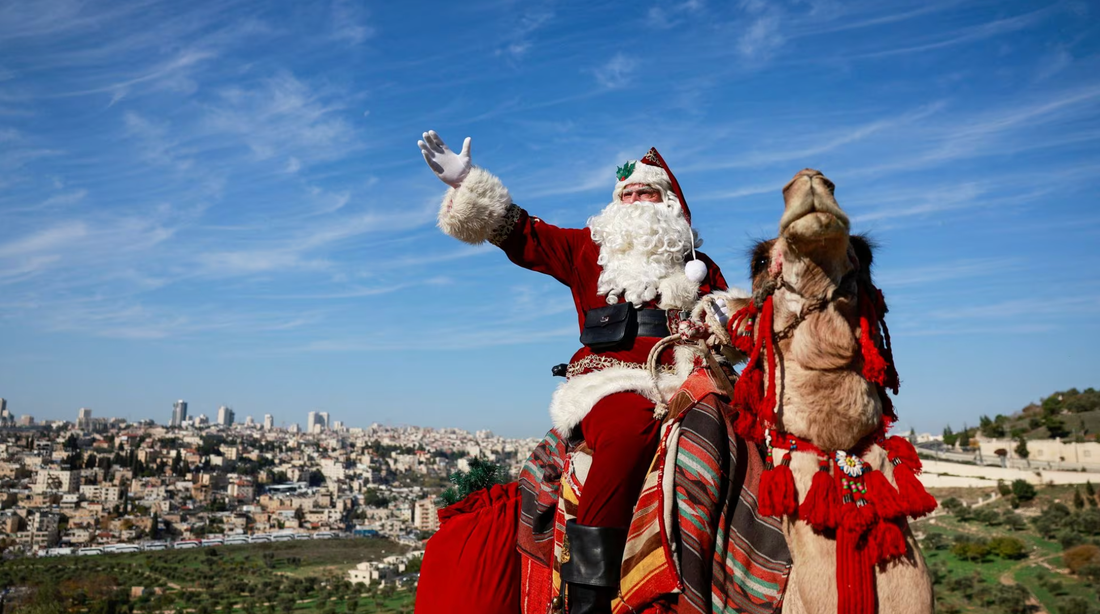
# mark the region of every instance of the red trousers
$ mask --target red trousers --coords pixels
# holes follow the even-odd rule
[[[658,446],[659,424],[653,417],[654,403],[641,395],[628,392],[622,392],[603,397],[590,411],[580,424],[581,432],[592,453],[593,460],[581,494],[576,521],[580,525],[603,527],[628,527],[648,469]]]

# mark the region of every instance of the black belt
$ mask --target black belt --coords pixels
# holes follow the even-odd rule
[[[660,309],[641,309],[636,312],[638,325],[636,336],[641,337],[656,337],[663,338],[670,335],[668,324],[668,318],[666,310]]]

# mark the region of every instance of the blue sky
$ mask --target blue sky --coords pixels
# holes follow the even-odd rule
[[[168,419],[174,399],[187,398],[194,414],[231,404],[240,418],[272,413],[278,423],[302,423],[313,408],[356,426],[375,422],[490,429],[508,435],[539,435],[547,428],[552,364],[566,361],[578,345],[569,291],[545,277],[513,267],[496,249],[468,247],[441,234],[433,224],[442,186],[425,166],[414,142],[429,127],[455,145],[472,135],[474,161],[501,176],[519,204],[557,225],[578,226],[610,200],[616,166],[656,145],[677,174],[709,253],[735,285],[747,283],[745,250],[753,239],[773,235],[782,209],[781,187],[799,168],[821,168],[833,181],[855,228],[878,238],[877,279],[886,293],[903,387],[897,401],[903,425],[933,431],[1019,408],[1053,390],[1100,385],[1100,249],[1100,65],[1097,6],[1086,2],[841,2],[832,0],[713,2],[81,2],[70,0],[0,2],[0,394],[15,414],[74,419],[81,405],[101,416]]]

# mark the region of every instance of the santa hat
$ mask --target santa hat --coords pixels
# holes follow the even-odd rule
[[[679,204],[683,217],[691,225],[691,214],[678,182],[659,152],[654,148],[650,148],[646,155],[639,161],[629,161],[617,170],[618,181],[613,192],[614,201],[620,204],[623,191],[628,185],[641,184],[653,187],[661,190],[669,204]],[[688,278],[697,283],[706,278],[706,265],[695,257],[695,239],[694,234],[691,238],[692,260],[685,265],[685,272]]]

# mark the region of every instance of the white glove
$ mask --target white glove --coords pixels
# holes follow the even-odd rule
[[[729,321],[730,315],[729,308],[725,300],[719,299],[713,301],[712,304],[714,307],[714,314],[715,316],[723,327],[727,326]]]
[[[441,181],[455,188],[459,187],[472,168],[472,163],[470,154],[471,138],[467,137],[464,142],[461,152],[457,154],[450,150],[439,136],[433,131],[423,132],[423,140],[417,141],[426,162]]]

